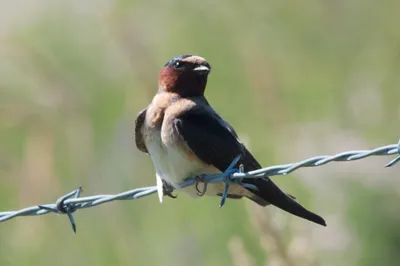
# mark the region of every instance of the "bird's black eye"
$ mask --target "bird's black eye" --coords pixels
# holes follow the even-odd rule
[[[182,68],[184,65],[181,61],[177,61],[174,63],[174,67],[178,69]]]

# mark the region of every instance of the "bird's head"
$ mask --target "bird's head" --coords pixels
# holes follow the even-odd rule
[[[198,96],[203,96],[207,81],[207,77],[211,70],[210,64],[202,57],[194,55],[183,55],[174,58],[167,62],[161,70],[159,74],[159,92],[171,92],[176,93],[183,97]]]

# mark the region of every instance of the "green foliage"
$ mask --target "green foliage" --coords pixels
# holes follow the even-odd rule
[[[386,189],[382,189],[370,188],[358,182],[349,186],[348,193],[352,196],[348,206],[348,210],[349,224],[353,231],[362,244],[360,252],[362,254],[359,261],[360,265],[397,265],[399,256],[398,253],[400,249],[400,230],[399,226],[400,220],[400,216],[397,203],[399,198],[397,194]]]
[[[4,15],[0,35],[0,212],[52,201],[83,184],[84,195],[114,193],[155,183],[154,170],[148,157],[137,151],[132,140],[132,124],[137,112],[147,105],[156,91],[158,69],[173,56],[188,53],[198,54],[209,60],[213,67],[206,95],[217,111],[233,125],[258,159],[264,166],[299,160],[313,155],[337,152],[348,149],[361,149],[394,142],[398,137],[399,98],[400,66],[399,2],[395,1],[376,2],[354,1],[304,1],[300,2],[258,1],[133,1],[112,1],[57,2],[33,9],[27,16],[22,7],[17,7],[13,18]],[[375,186],[365,189],[362,177],[352,184],[340,182],[358,171],[369,177],[368,169],[383,174],[382,164],[371,160],[360,167],[353,163],[343,170],[339,165],[301,172],[290,177],[273,177],[283,190],[295,195],[301,203],[327,218],[328,228],[322,228],[272,208],[253,208],[249,202],[230,200],[219,210],[217,198],[190,199],[181,193],[176,201],[168,199],[161,206],[155,196],[132,202],[117,202],[75,213],[79,233],[73,235],[65,216],[21,217],[0,225],[0,265],[240,265],[355,265],[395,265],[399,255],[398,218],[395,202],[396,181],[389,179],[397,172],[389,172],[388,177],[374,176],[393,186]],[[351,239],[352,247],[335,241],[335,237]],[[344,202],[337,196],[344,191],[348,194]],[[347,254],[359,254],[354,260]],[[333,217],[340,217],[337,225]],[[319,173],[317,179],[310,173]]]

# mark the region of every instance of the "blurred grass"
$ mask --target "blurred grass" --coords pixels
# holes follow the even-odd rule
[[[199,1],[145,2],[118,0],[114,1],[42,1],[29,11],[6,1],[1,1],[0,14],[15,14],[2,17],[0,34],[0,211],[49,202],[81,185],[85,187],[85,194],[114,193],[140,186],[155,184],[154,170],[148,157],[137,151],[132,140],[132,124],[137,112],[148,104],[157,89],[157,75],[161,66],[173,56],[188,53],[203,55],[213,66],[206,95],[218,112],[233,125],[263,166],[294,161],[313,155],[368,148],[396,142],[399,133],[400,99],[400,34],[397,2],[327,1],[279,2]],[[284,190],[296,195],[301,203],[327,218],[328,228],[321,228],[271,208],[252,208],[247,201],[229,201],[223,209],[217,208],[218,198],[190,199],[184,195],[160,205],[155,196],[132,202],[118,202],[77,213],[78,234],[73,236],[65,217],[51,216],[19,218],[0,225],[0,265],[103,265],[237,265],[240,258],[250,257],[250,265],[369,265],[378,257],[382,265],[392,265],[398,258],[396,211],[370,217],[371,201],[386,206],[397,197],[399,185],[394,171],[384,170],[380,161],[372,159],[368,162],[327,166],[322,169],[300,172],[292,177],[275,177]],[[370,191],[362,188],[365,182],[371,185]],[[357,180],[354,185],[342,180]],[[245,250],[236,249],[241,242]]]

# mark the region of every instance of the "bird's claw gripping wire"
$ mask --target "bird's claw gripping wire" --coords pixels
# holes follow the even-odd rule
[[[67,214],[73,230],[76,234],[76,225],[73,215],[72,217],[72,213],[76,211],[76,209],[77,209],[75,205],[71,203],[66,205],[65,201],[71,198],[78,198],[83,190],[81,186],[79,188],[61,197],[56,201],[55,208],[47,207],[49,206],[38,205],[39,209],[44,209],[48,211],[53,212],[60,214]]]
[[[238,170],[233,168],[234,167],[240,159],[241,155],[239,155],[235,157],[235,158],[228,167],[221,175],[222,175],[222,180],[225,184],[225,187],[221,197],[221,201],[219,206],[221,207],[223,206],[228,195],[228,191],[230,183],[231,184],[238,184],[242,181],[238,179],[237,180],[233,180],[231,179],[231,175],[237,172],[238,172]],[[202,196],[206,194],[208,182],[205,180],[204,175],[198,175],[194,177],[195,181],[195,186],[197,193],[198,196]],[[242,164],[239,168],[239,172],[244,170]],[[202,188],[200,190],[199,186],[200,182],[204,184]]]
[[[163,181],[163,195],[166,196],[167,196],[174,199],[177,198],[177,195],[173,195],[172,193],[174,190],[172,186],[171,186],[167,183]]]
[[[207,190],[207,187],[208,183],[203,181],[205,180],[204,179],[202,175],[198,175],[194,177],[196,184],[195,182],[195,187],[197,192],[196,192],[198,196],[204,196]],[[203,187],[200,191],[199,186],[200,183],[204,183]]]

